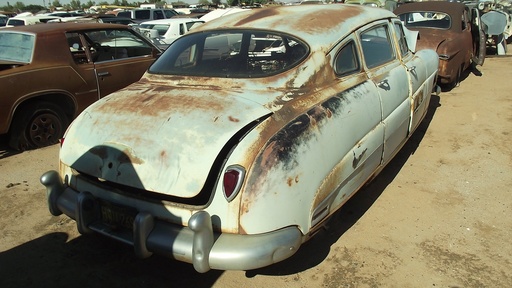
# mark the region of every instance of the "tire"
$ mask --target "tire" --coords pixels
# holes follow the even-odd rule
[[[17,150],[24,150],[43,147],[58,143],[59,139],[63,136],[65,130],[69,124],[68,118],[61,108],[53,103],[45,102],[34,102],[20,107],[18,112],[15,115],[11,126],[10,133],[9,146]]]
[[[447,84],[446,86],[446,90],[450,91],[451,90],[459,86],[460,86],[460,82],[462,77],[462,71],[464,64],[463,64],[458,68],[456,76],[453,81]]]

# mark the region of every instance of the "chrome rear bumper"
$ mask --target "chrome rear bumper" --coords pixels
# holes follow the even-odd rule
[[[293,226],[262,234],[251,235],[229,234],[221,234],[213,232],[211,217],[207,211],[199,211],[192,215],[188,222],[188,227],[181,226],[157,219],[147,212],[139,212],[135,217],[132,231],[120,230],[113,230],[99,220],[97,202],[92,194],[84,191],[80,192],[62,184],[57,171],[49,171],[41,176],[41,182],[47,189],[47,199],[50,212],[56,216],[63,213],[76,221],[79,232],[84,233],[97,232],[133,246],[136,255],[143,258],[148,257],[155,253],[193,264],[194,268],[199,272],[204,273],[211,269],[228,270],[250,270],[270,265],[281,261],[293,255],[301,245],[303,236],[299,229]]]

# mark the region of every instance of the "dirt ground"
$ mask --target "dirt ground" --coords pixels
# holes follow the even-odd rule
[[[387,168],[371,183],[353,197],[332,219],[328,230],[323,231],[306,244],[290,259],[267,268],[251,271],[215,271],[199,274],[188,264],[157,256],[144,260],[137,259],[130,247],[97,235],[79,236],[74,222],[64,216],[52,217],[47,209],[44,188],[39,182],[40,174],[51,169],[57,169],[58,145],[18,154],[6,149],[4,143],[0,147],[0,287],[281,287],[510,287],[512,280],[512,69],[512,56],[487,58],[484,66],[466,76],[459,87],[432,97],[429,113],[419,129]]]

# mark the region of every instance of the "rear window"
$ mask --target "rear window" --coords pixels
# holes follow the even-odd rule
[[[8,20],[7,25],[14,26],[23,26],[25,25],[25,21],[20,19],[14,19],[12,18]]]
[[[306,44],[295,38],[285,34],[269,33],[258,31],[224,31],[222,32],[198,33],[185,35],[171,44],[164,53],[149,69],[149,73],[160,74],[217,77],[240,78],[263,77],[280,73],[290,69],[299,63],[307,56],[309,49]]]
[[[14,33],[10,32],[6,32],[4,33],[0,33],[0,61],[14,62],[25,63],[30,63],[32,60],[35,42],[35,35],[29,34]]]
[[[442,12],[426,11],[416,11],[398,15],[403,23],[404,23],[406,27],[413,28],[428,28],[449,29],[451,26],[451,17],[447,14]]]
[[[151,15],[151,11],[149,10],[136,10],[135,13],[135,19],[150,19]]]
[[[117,15],[117,17],[121,17],[132,18],[131,16],[131,12],[129,11],[125,11],[123,12],[119,12]]]

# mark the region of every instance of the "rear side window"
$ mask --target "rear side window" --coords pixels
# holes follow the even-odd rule
[[[179,14],[173,10],[164,10],[165,18],[173,18],[171,17],[175,16]]]
[[[367,67],[372,68],[381,65],[390,61],[394,59],[395,57],[390,39],[387,25],[381,25],[367,30],[360,35],[364,58]]]
[[[35,40],[35,35],[29,34],[14,33],[10,32],[0,33],[0,61],[9,61],[23,63],[30,63],[32,60],[34,50]]]
[[[151,13],[150,15],[151,11],[149,10],[136,10],[135,13],[135,19],[150,19]]]
[[[356,47],[354,41],[351,41],[345,44],[336,57],[335,64],[335,73],[339,76],[344,76],[360,71],[360,66],[357,53]]]
[[[130,11],[127,11],[123,12],[119,12],[117,15],[117,17],[121,17],[132,18],[131,13]]]
[[[14,26],[23,26],[25,25],[25,21],[24,20],[16,19],[12,19],[12,18],[8,20],[7,25]]]
[[[188,34],[180,38],[171,44],[164,53],[149,69],[149,73],[196,76],[239,78],[263,77],[283,72],[298,64],[307,56],[309,49],[307,45],[297,39],[287,35],[257,31],[228,31],[224,32]],[[280,44],[275,46],[275,42]]]
[[[155,10],[154,12],[153,10],[153,19],[165,19],[164,13],[163,12],[159,10]]]

